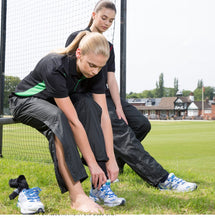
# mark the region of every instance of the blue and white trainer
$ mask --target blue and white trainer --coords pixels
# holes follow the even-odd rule
[[[187,192],[192,191],[198,188],[196,183],[187,182],[184,180],[177,177],[172,173],[170,173],[166,181],[162,183],[159,183],[158,188],[161,190],[172,190],[178,192]]]
[[[43,213],[45,212],[43,203],[40,200],[39,194],[41,190],[39,187],[34,187],[36,188],[27,189],[23,189],[19,195],[18,200],[17,207],[19,207],[22,214],[30,214]]]
[[[117,206],[124,205],[126,201],[124,198],[118,198],[111,189],[110,185],[111,183],[109,179],[105,184],[104,183],[98,191],[97,187],[96,189],[91,188],[89,197],[95,202],[100,203],[104,203],[105,206],[112,207]]]

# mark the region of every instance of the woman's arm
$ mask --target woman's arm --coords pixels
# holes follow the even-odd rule
[[[105,141],[106,148],[106,152],[109,159],[109,160],[106,164],[108,175],[110,180],[113,181],[118,177],[119,170],[115,157],[113,145],[113,136],[111,123],[108,111],[106,100],[106,95],[104,94],[93,94],[94,101],[96,101],[100,106],[102,108],[101,125]]]
[[[119,90],[116,78],[115,77],[115,73],[113,72],[108,72],[107,75],[107,80],[108,86],[111,96],[116,108],[116,112],[119,119],[122,119],[128,124],[127,120],[122,108],[119,92]]]
[[[57,105],[64,113],[68,119],[70,125],[76,142],[90,170],[91,174],[92,182],[94,186],[100,188],[100,186],[106,182],[106,177],[104,173],[97,163],[94,155],[92,151],[84,128],[82,124],[79,120],[77,113],[69,97],[65,97],[67,98],[55,98],[55,101]]]

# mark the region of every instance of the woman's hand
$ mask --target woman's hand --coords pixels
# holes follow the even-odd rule
[[[94,155],[90,146],[86,132],[82,124],[79,120],[77,113],[69,97],[65,97],[67,98],[55,98],[55,101],[58,106],[64,113],[68,119],[70,125],[74,135],[75,140],[89,168],[91,174],[92,182],[95,188],[100,188],[102,184],[104,184],[107,180],[105,174],[99,166]]]
[[[93,165],[92,166],[88,164],[89,169],[91,174],[91,180],[94,187],[95,188],[101,189],[100,188],[104,183],[106,183],[107,179],[105,174],[102,169],[101,169],[97,163]]]
[[[115,159],[111,159],[113,160],[109,160],[106,164],[106,167],[109,179],[111,180],[111,182],[115,181],[117,178],[119,173],[119,169],[117,163]]]
[[[116,113],[118,117],[118,119],[123,119],[128,126],[128,123],[125,115],[122,109],[123,108],[116,108]]]

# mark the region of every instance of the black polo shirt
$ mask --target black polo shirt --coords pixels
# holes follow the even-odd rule
[[[54,53],[51,53],[41,59],[33,71],[22,80],[18,85],[14,93],[16,96],[27,97],[32,96],[40,98],[45,100],[49,100],[55,98],[63,98],[71,95],[74,93],[87,93],[87,92],[99,94],[105,94],[105,80],[103,72],[101,71],[95,76],[91,78],[85,78],[82,74],[77,72],[76,67],[76,58],[71,58],[66,55],[62,55]]]
[[[114,51],[113,44],[112,44],[109,42],[108,41],[110,48],[110,56],[106,64],[102,69],[102,70],[104,74],[105,80],[106,85],[107,83],[107,72],[115,72],[115,55]],[[90,28],[86,28],[86,29],[74,32],[69,36],[66,42],[65,46],[67,47],[81,31],[86,31],[86,30],[91,32]]]

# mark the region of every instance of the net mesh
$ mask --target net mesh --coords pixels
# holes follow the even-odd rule
[[[98,0],[71,0],[39,0],[35,1],[23,0],[8,0],[7,5],[7,27],[6,50],[6,56],[5,75],[17,76],[22,79],[30,72],[41,58],[54,49],[61,48],[65,46],[66,39],[72,32],[86,28],[89,22],[94,7]],[[114,25],[104,34],[111,43],[114,37]]]
[[[38,0],[34,1],[24,0],[7,0],[7,26],[6,37],[5,76],[12,76],[22,79],[32,70],[40,59],[54,49],[65,47],[66,40],[72,32],[86,28],[89,22],[94,7],[98,0]],[[51,158],[48,147],[48,142],[45,137],[36,130],[28,126],[27,126],[20,123],[16,124],[3,125],[3,148],[2,153],[5,158],[9,158],[23,160],[27,160],[41,162],[51,162]],[[118,16],[117,19],[109,30],[104,34],[110,42],[113,42],[115,35],[115,23],[117,23]],[[113,0],[117,7],[121,0]]]
[[[52,161],[51,156],[49,152],[48,143],[47,139],[35,129],[20,123],[15,124],[5,125],[3,127],[3,154],[4,158],[14,159],[19,160],[25,160],[37,162],[44,162],[48,163]]]

